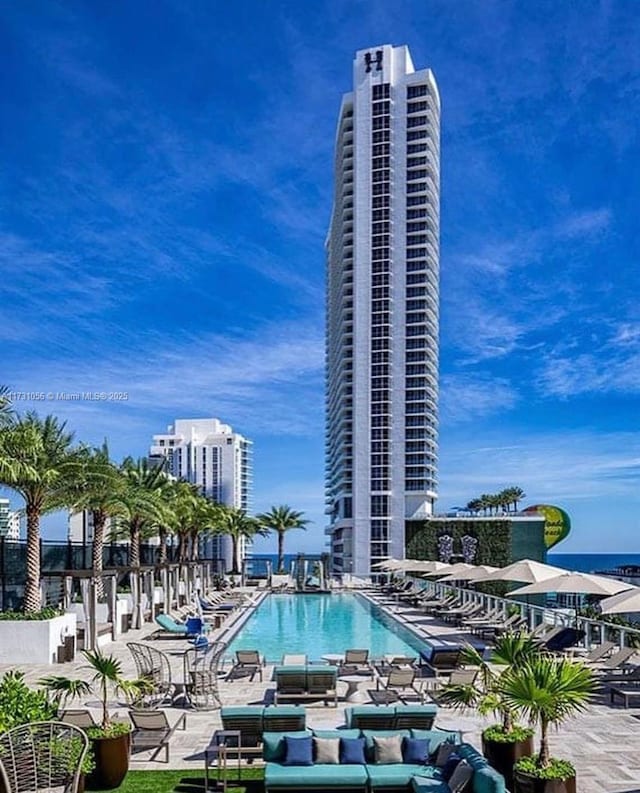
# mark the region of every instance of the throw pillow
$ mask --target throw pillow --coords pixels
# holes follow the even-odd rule
[[[313,765],[312,742],[312,737],[310,736],[296,738],[294,737],[285,736],[285,757],[283,761],[283,765],[292,766],[308,766]]]
[[[315,762],[319,764],[340,764],[340,738],[320,738],[314,737],[315,758]]]
[[[390,737],[373,737],[374,751],[374,762],[377,764],[397,764],[403,762],[402,747],[402,738],[399,736],[394,736]]]
[[[450,754],[447,760],[441,770],[442,777],[445,781],[449,781],[461,760],[460,756],[456,752]]]
[[[456,748],[455,744],[449,742],[445,742],[439,745],[435,760],[435,765],[440,768],[444,766],[448,759],[451,754],[455,752]]]
[[[425,764],[428,762],[430,741],[428,739],[410,738],[405,737],[402,746],[404,762],[408,764]]]
[[[449,780],[449,786],[452,792],[453,793],[461,793],[466,789],[467,785],[473,776],[473,768],[463,759],[458,764]]]
[[[340,738],[340,762],[343,764],[366,764],[364,752],[365,742],[365,738],[356,738],[348,739]]]

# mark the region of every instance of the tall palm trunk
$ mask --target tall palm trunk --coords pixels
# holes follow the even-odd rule
[[[549,764],[550,754],[548,739],[548,724],[546,719],[542,719],[540,723],[541,731],[540,750],[538,758],[538,765],[541,767],[545,767]]]
[[[24,611],[28,613],[40,611],[41,606],[40,578],[41,562],[40,533],[40,526],[39,522],[40,516],[38,508],[32,505],[27,505],[26,509],[27,527],[26,574],[24,597]]]
[[[191,561],[197,561],[199,556],[198,541],[198,533],[197,529],[191,531],[190,538],[190,557]]]
[[[278,530],[278,564],[277,573],[284,573],[284,536],[285,532],[282,529]]]
[[[158,531],[159,543],[159,551],[158,560],[159,564],[163,565],[167,563],[167,546],[166,542],[167,538],[167,532],[165,528],[161,526]]]
[[[181,563],[185,562],[187,557],[187,549],[186,536],[184,532],[180,532],[178,536],[178,561]]]
[[[232,568],[231,573],[235,575],[239,574],[239,537],[231,534],[232,546]]]
[[[130,529],[130,548],[129,565],[135,568],[140,566],[140,523],[135,519],[131,524]]]
[[[107,514],[101,510],[95,510],[92,512],[94,532],[92,550],[92,567],[94,576],[97,580],[96,590],[98,598],[101,599],[105,596],[104,585],[104,581],[102,576],[103,568],[103,559],[104,537],[107,518]]]

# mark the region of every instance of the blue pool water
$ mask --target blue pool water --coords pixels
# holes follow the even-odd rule
[[[324,654],[341,653],[350,648],[368,648],[373,659],[388,654],[415,655],[427,645],[397,622],[365,599],[355,594],[334,594],[282,595],[268,595],[247,621],[228,648],[231,653],[238,649],[258,649],[268,661],[279,661],[284,653],[306,653],[310,661],[320,661]]]

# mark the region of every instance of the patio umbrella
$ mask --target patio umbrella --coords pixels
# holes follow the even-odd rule
[[[448,570],[443,571],[447,573],[445,577],[447,581],[467,580],[465,575],[475,569],[475,566],[464,562],[460,562],[448,566]]]
[[[440,582],[444,582],[452,580],[459,580],[471,582],[474,582],[482,577],[497,571],[499,568],[487,565],[479,565],[477,566],[471,566],[471,569],[461,573],[455,574],[450,573],[440,579]]]
[[[419,568],[415,571],[420,573],[425,577],[436,575],[443,575],[449,572],[452,566],[446,563],[434,560],[421,560]]]
[[[474,579],[476,581],[509,581],[530,584],[542,581],[559,575],[567,571],[565,569],[528,559],[523,559],[483,576],[479,576]]]
[[[615,594],[630,589],[632,585],[612,578],[579,572],[564,571],[559,575],[518,588],[508,594],[511,595],[522,595],[552,593],[587,594],[606,596]]]
[[[386,569],[389,563],[394,563],[400,561],[391,558],[387,558],[380,561],[372,565],[372,569]]]
[[[640,612],[640,587],[633,587],[614,595],[600,601],[601,614],[611,614]]]

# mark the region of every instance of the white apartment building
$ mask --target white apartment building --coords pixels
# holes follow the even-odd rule
[[[169,426],[166,434],[154,435],[150,451],[150,457],[164,456],[167,460],[167,471],[174,476],[192,482],[200,487],[203,494],[219,503],[249,511],[251,506],[252,472],[252,442],[215,418],[207,419],[179,419]],[[224,560],[227,570],[232,566],[232,545],[229,537],[211,538],[207,550],[207,555]],[[242,555],[248,553],[249,547],[243,545],[240,550]]]
[[[10,501],[4,498],[0,498],[0,536],[8,540],[16,540],[20,539],[20,512],[10,510]]]
[[[415,71],[407,46],[382,45],[357,52],[353,65],[353,90],[342,98],[335,144],[335,180],[333,209],[327,241],[326,412],[326,497],[334,572],[367,576],[376,562],[387,556],[404,557],[405,521],[431,515],[437,492],[439,269],[440,100],[434,74],[428,69]]]

